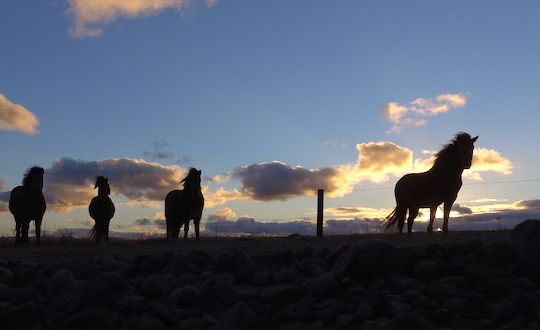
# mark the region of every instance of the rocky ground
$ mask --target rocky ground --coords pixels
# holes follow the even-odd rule
[[[328,237],[321,239],[301,237],[246,239],[204,239],[199,242],[115,241],[97,246],[87,241],[56,242],[41,246],[17,247],[5,242],[0,250],[0,329],[9,329],[241,329],[540,329],[540,275],[540,222],[530,221],[512,232],[486,232],[452,233],[447,237],[436,235],[427,238],[425,234]]]

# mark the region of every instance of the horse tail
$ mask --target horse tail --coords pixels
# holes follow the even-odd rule
[[[95,240],[96,236],[96,223],[89,232],[88,236],[91,238],[94,238]]]
[[[404,222],[405,218],[405,212],[403,211],[407,210],[400,207],[401,206],[396,206],[396,208],[385,218],[384,223],[385,228],[384,229],[385,232],[395,231],[398,227],[399,222]]]

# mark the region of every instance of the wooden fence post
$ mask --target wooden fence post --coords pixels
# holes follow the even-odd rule
[[[318,193],[317,212],[317,236],[318,238],[322,238],[323,234],[323,225],[324,197],[324,190],[322,189],[318,189]]]

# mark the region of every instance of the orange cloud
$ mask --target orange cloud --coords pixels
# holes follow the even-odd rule
[[[381,112],[382,116],[393,124],[392,128],[386,133],[399,133],[402,127],[407,126],[423,126],[427,124],[427,122],[423,117],[433,116],[445,113],[454,108],[463,107],[467,104],[467,97],[462,94],[445,93],[436,96],[435,99],[418,98],[406,105],[402,105],[396,102],[389,102],[381,108]]]
[[[115,21],[120,17],[132,18],[149,15],[153,15],[168,9],[181,10],[186,9],[193,4],[191,0],[69,0],[70,7],[67,12],[75,19],[75,25],[71,32],[74,37],[95,37],[104,34],[104,26]],[[219,0],[205,0],[207,7],[211,7],[217,4]]]
[[[18,131],[23,133],[32,134],[38,133],[37,126],[39,125],[39,121],[34,114],[21,105],[13,103],[2,94],[0,94],[0,131]]]

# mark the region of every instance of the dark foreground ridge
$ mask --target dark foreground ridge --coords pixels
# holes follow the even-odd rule
[[[391,235],[365,238],[358,236],[325,238],[321,240],[296,236],[276,239],[220,239],[169,243],[155,242],[135,242],[134,249],[124,242],[91,246],[2,248],[0,266],[0,323],[3,329],[240,329],[484,329],[534,329],[540,327],[540,296],[538,255],[540,238],[539,223],[534,221],[517,228],[514,232],[485,233],[451,233],[449,237],[417,235],[410,237]]]

